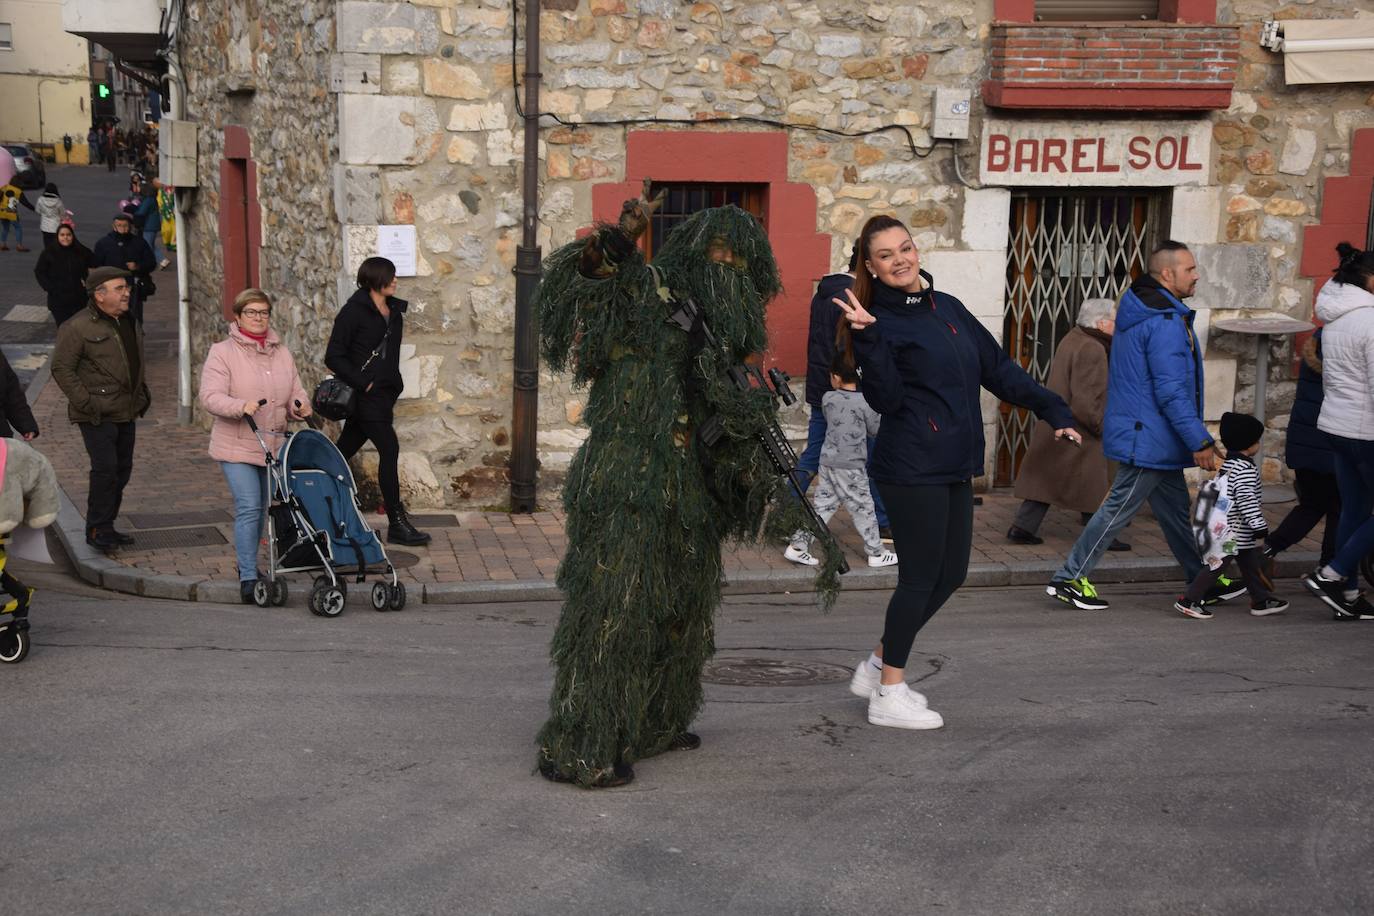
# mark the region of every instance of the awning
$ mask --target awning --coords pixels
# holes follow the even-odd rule
[[[1281,48],[1284,54],[1285,80],[1288,85],[1352,82],[1374,82],[1374,19],[1281,20],[1276,24],[1282,35]]]

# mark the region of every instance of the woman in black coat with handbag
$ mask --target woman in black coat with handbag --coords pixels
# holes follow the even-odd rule
[[[337,314],[326,351],[325,365],[356,391],[356,404],[336,444],[346,459],[351,458],[367,440],[372,442],[379,455],[378,481],[388,518],[387,542],[419,547],[431,541],[431,536],[413,527],[401,502],[398,472],[399,444],[394,428],[394,405],[404,388],[398,364],[406,302],[393,296],[397,288],[395,264],[386,258],[370,257],[361,262],[357,276],[358,288]]]
[[[78,241],[71,226],[65,223],[58,226],[54,241],[44,248],[34,269],[35,278],[47,295],[47,305],[56,323],[59,327],[69,318],[85,309],[88,295],[85,286],[85,277],[92,265],[93,253]]]

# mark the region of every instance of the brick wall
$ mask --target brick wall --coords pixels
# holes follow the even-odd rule
[[[1161,110],[1227,108],[1238,65],[1239,40],[1236,28],[1219,25],[1194,25],[1152,22],[1139,24],[1111,23],[1056,25],[1001,23],[992,26],[989,79],[984,86],[984,98],[995,107],[1026,107],[1131,108]]]

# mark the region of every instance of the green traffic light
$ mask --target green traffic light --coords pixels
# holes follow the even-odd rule
[[[98,87],[98,94],[99,98],[104,99],[110,97],[111,92],[110,88],[104,84],[100,84]]]

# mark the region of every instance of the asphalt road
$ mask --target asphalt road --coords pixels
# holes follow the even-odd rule
[[[1370,750],[1374,628],[1334,622],[1292,582],[1281,584],[1295,605],[1287,615],[1259,620],[1230,607],[1208,622],[1182,618],[1152,592],[1113,589],[1114,609],[1097,615],[1067,610],[1029,589],[963,591],[921,636],[911,667],[948,725],[935,733],[872,728],[841,677],[877,635],[884,595],[851,594],[829,616],[789,597],[728,600],[720,616],[717,680],[771,679],[771,686],[710,683],[699,725],[704,747],[640,763],[632,787],[591,792],[545,782],[531,772],[550,681],[546,650],[557,605],[482,606],[376,614],[356,599],[337,621],[315,619],[305,612],[139,600],[91,590],[19,563],[19,572],[45,586],[33,615],[35,648],[23,664],[0,667],[4,705],[0,764],[10,787],[0,820],[2,909],[15,913],[881,913],[1369,913],[1374,907]]]

